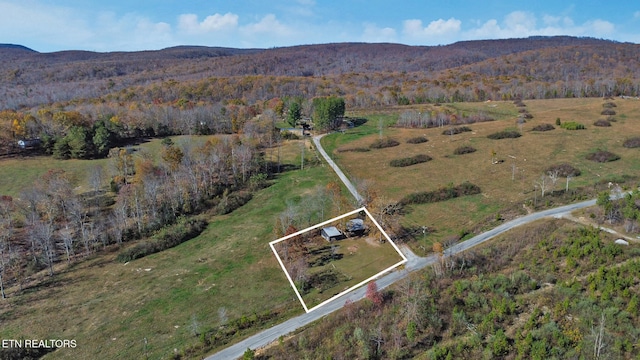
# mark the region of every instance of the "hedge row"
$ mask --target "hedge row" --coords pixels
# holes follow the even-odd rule
[[[600,119],[594,122],[594,126],[605,127],[610,127],[611,125],[610,121],[604,119]]]
[[[215,210],[217,215],[222,215],[227,214],[242,206],[248,202],[252,199],[252,193],[248,191],[239,191],[226,195],[226,194],[221,197],[220,202],[216,206]]]
[[[620,156],[616,154],[612,153],[608,151],[604,151],[600,150],[602,151],[598,151],[588,154],[586,157],[586,159],[596,162],[602,163],[607,162],[615,161],[621,158],[620,157]]]
[[[401,144],[397,140],[390,138],[386,138],[384,139],[378,139],[368,146],[373,149],[378,149],[397,146]]]
[[[467,181],[459,185],[455,186],[452,184],[434,191],[413,193],[406,196],[399,201],[399,205],[420,204],[433,203],[447,200],[463,196],[470,195],[479,194],[481,191],[480,187]]]
[[[624,141],[623,146],[627,148],[636,148],[640,147],[640,137],[633,137]]]
[[[420,154],[415,156],[411,157],[404,158],[391,160],[389,164],[393,167],[404,167],[413,165],[430,161],[432,159],[429,155]]]
[[[553,130],[556,128],[551,124],[546,123],[544,124],[540,124],[533,127],[532,131],[548,131]]]
[[[472,129],[466,126],[461,126],[459,127],[453,127],[449,129],[444,130],[442,133],[444,135],[454,135],[459,134],[465,132],[470,132],[473,130]]]
[[[571,122],[565,122],[560,125],[561,127],[562,128],[568,130],[577,130],[586,129],[586,127],[582,124],[578,123],[574,121],[569,121]]]
[[[454,152],[455,155],[461,155],[475,152],[478,150],[473,147],[469,146],[462,146],[455,149]]]
[[[414,137],[407,140],[406,142],[412,144],[416,144],[423,143],[428,141],[428,139],[422,136],[417,136],[419,137]]]
[[[573,177],[578,176],[582,173],[581,172],[580,170],[567,163],[559,163],[561,164],[556,164],[551,166],[546,169],[547,173],[552,172],[558,171],[558,176],[567,178],[565,177],[571,176]]]
[[[177,223],[166,227],[162,229],[150,239],[143,241],[121,252],[117,257],[118,262],[126,262],[141,258],[176,246],[197,236],[207,227],[208,222],[201,218],[183,218],[179,219]]]
[[[521,135],[518,131],[512,130],[504,130],[506,131],[502,131],[488,135],[487,137],[490,139],[500,139],[513,138],[517,138],[521,136]]]

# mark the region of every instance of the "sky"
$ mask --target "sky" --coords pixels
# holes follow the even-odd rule
[[[395,0],[99,0],[0,0],[0,43],[20,44],[41,52],[68,50],[85,50],[102,52],[152,50],[181,45],[194,45],[242,48],[267,48],[311,44],[343,42],[388,42],[412,45],[444,45],[464,40],[519,38],[537,35],[564,35],[593,37],[640,44],[640,3],[629,1],[606,1],[584,0],[570,2],[555,0],[506,1],[502,0]]]

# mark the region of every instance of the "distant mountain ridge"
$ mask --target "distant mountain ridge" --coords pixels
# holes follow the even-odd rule
[[[309,45],[301,45],[263,49],[258,48],[250,49],[188,45],[183,45],[165,48],[160,50],[97,52],[81,50],[67,50],[45,53],[41,53],[22,45],[14,44],[0,44],[0,60],[8,50],[25,50],[23,55],[27,57],[36,55],[39,61],[61,61],[114,60],[127,60],[132,58],[163,59],[182,59],[205,58],[224,56],[247,55],[259,53],[278,54],[291,54],[303,52],[317,53],[326,51],[338,54],[344,51],[351,51],[355,54],[361,53],[378,52],[380,56],[388,56],[399,49],[402,54],[412,54],[428,51],[436,52],[440,54],[452,51],[457,55],[470,54],[485,58],[492,57],[518,52],[556,46],[611,44],[616,44],[616,41],[584,37],[560,36],[533,36],[528,38],[516,38],[510,39],[461,41],[447,45],[431,46],[415,46],[392,43],[332,43]]]
[[[2,51],[2,49],[24,50],[32,52],[36,52],[36,51],[22,45],[12,44],[4,44],[0,43],[0,51]]]
[[[426,93],[419,88],[463,86],[466,92],[472,87],[488,87],[486,79],[501,76],[500,82],[484,90],[495,94],[501,88],[515,84],[506,77],[518,78],[521,84],[533,81],[548,83],[592,80],[601,82],[623,78],[640,79],[640,45],[593,38],[564,36],[536,36],[528,38],[465,41],[439,46],[413,46],[390,43],[333,43],[261,49],[245,49],[199,46],[177,46],[160,50],[104,53],[72,50],[48,53],[40,53],[19,45],[0,45],[0,109],[28,107],[46,103],[98,97],[136,87],[144,87],[170,80],[187,83],[216,79],[238,82],[240,77],[265,77],[288,78],[279,87],[267,86],[260,91],[245,84],[224,88],[236,97],[256,90],[250,97],[311,96],[326,94],[329,90],[340,93],[347,87],[346,81],[365,89],[380,91]],[[292,82],[310,87],[306,90],[294,89]],[[215,99],[229,95],[217,90]],[[332,77],[331,86],[327,85],[325,77]],[[177,96],[162,94],[164,98]],[[411,90],[405,85],[411,81]]]

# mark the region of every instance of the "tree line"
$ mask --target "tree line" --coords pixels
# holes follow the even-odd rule
[[[4,195],[0,201],[0,289],[4,293],[5,284],[17,285],[21,289],[36,272],[46,269],[50,277],[55,274],[56,264],[63,262],[72,263],[112,245],[150,236],[160,229],[175,226],[174,232],[165,235],[165,243],[175,245],[174,239],[186,239],[180,232],[196,234],[203,224],[182,220],[183,216],[193,216],[206,210],[222,214],[227,213],[247,202],[251,197],[251,192],[265,185],[270,168],[263,158],[261,149],[267,144],[273,132],[269,126],[255,126],[251,135],[232,135],[213,137],[206,141],[189,141],[174,143],[168,138],[164,141],[159,159],[141,148],[113,148],[110,154],[109,170],[97,165],[90,170],[87,181],[92,189],[82,193],[75,192],[76,180],[62,170],[49,170],[31,186],[24,189],[15,199]]]

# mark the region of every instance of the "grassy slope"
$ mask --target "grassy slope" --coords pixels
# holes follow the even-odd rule
[[[13,196],[14,197],[19,195],[20,191],[38,179],[49,169],[60,169],[70,174],[77,184],[88,190],[89,185],[86,179],[88,170],[92,167],[97,165],[101,165],[106,168],[107,159],[93,160],[57,160],[47,156],[33,156],[35,157],[13,158],[5,159],[0,162],[0,194]]]
[[[570,187],[590,186],[599,181],[621,179],[624,175],[637,176],[640,169],[640,160],[637,149],[625,149],[621,144],[628,136],[639,135],[640,101],[616,99],[616,121],[608,128],[599,128],[591,124],[601,117],[603,99],[593,99],[569,99],[526,101],[527,109],[535,118],[523,125],[523,137],[515,139],[493,140],[485,138],[489,134],[509,128],[517,129],[515,123],[517,108],[510,102],[474,103],[460,103],[443,106],[466,112],[482,111],[495,117],[497,121],[469,125],[474,131],[452,136],[442,134],[443,128],[409,129],[389,128],[384,130],[384,136],[394,137],[401,142],[400,146],[365,152],[350,152],[334,153],[341,168],[351,176],[370,180],[377,191],[392,200],[398,200],[405,195],[415,191],[428,191],[453,183],[457,184],[467,180],[481,187],[483,194],[444,203],[412,206],[412,211],[402,220],[408,225],[436,227],[437,231],[431,238],[440,239],[464,229],[470,229],[482,219],[495,217],[502,209],[518,207],[526,200],[534,197],[534,181],[541,176],[549,165],[561,162],[569,162],[581,170],[583,175],[571,181]],[[370,120],[361,128],[350,130],[354,133],[332,135],[325,138],[328,149],[366,147],[378,137],[375,120]],[[577,121],[586,125],[587,130],[569,131],[561,129],[540,133],[529,132],[536,124],[553,123],[558,116],[563,121]],[[388,161],[418,154],[426,154],[433,157],[433,161],[403,168],[391,168]],[[606,149],[621,156],[621,160],[604,164],[595,163],[585,159],[586,154],[596,149]],[[473,146],[478,151],[465,155],[452,155],[455,148],[465,145]],[[429,142],[418,144],[407,144],[405,139],[423,135],[428,138]],[[491,165],[492,149],[503,163]],[[564,189],[566,179],[562,178],[555,189]],[[512,180],[512,165],[516,166],[515,180]],[[389,122],[393,116],[386,115]]]
[[[301,313],[302,309],[267,244],[273,239],[274,218],[285,208],[287,201],[297,201],[303,193],[320,184],[333,180],[333,174],[328,167],[318,166],[300,171],[291,171],[282,174],[273,185],[258,192],[248,204],[228,215],[213,218],[208,228],[198,237],[175,248],[125,264],[114,262],[116,252],[80,263],[69,269],[60,268],[59,274],[19,296],[10,288],[8,301],[0,302],[1,338],[48,338],[77,339],[77,349],[59,351],[49,354],[48,358],[138,358],[147,353],[154,358],[171,356],[174,348],[180,350],[200,342],[192,333],[193,318],[197,320],[201,331],[219,326],[218,310],[225,307],[229,320],[270,310],[279,310],[282,318]]]

